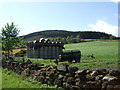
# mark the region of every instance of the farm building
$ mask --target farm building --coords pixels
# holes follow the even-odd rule
[[[27,43],[27,57],[30,58],[37,58],[50,59],[54,59],[58,58],[59,54],[61,53],[64,48],[64,44],[60,42],[52,42],[48,39],[44,39],[42,38],[39,40],[37,40],[30,42]]]

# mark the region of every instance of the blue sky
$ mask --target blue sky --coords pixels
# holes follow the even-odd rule
[[[20,30],[20,35],[25,35],[33,32],[47,30],[60,30],[79,31],[97,31],[104,32],[118,36],[118,3],[112,2],[2,2],[1,6],[0,4],[0,10],[3,12],[0,12],[0,21],[2,21],[0,24],[1,27],[5,27],[4,26],[7,22],[9,23],[14,22]]]

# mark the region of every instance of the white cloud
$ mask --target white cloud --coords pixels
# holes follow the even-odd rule
[[[120,0],[112,0],[110,1],[118,3]]]
[[[114,36],[118,36],[118,26],[114,26],[110,24],[103,20],[98,20],[96,24],[90,24],[87,26],[91,29],[88,30],[92,31],[96,31],[103,32],[114,35]]]

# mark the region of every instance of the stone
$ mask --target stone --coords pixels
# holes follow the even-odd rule
[[[74,85],[78,86],[84,90],[85,89],[86,89],[90,88],[89,84],[88,84],[85,82],[76,82],[76,84]]]
[[[80,81],[86,81],[86,73],[87,69],[82,69],[84,70],[79,70],[74,73],[76,73],[75,78],[80,78]]]
[[[32,78],[34,80],[35,80],[40,81],[38,80],[39,78],[39,77],[34,75]]]
[[[47,69],[49,67],[53,69],[54,68],[56,67],[52,65],[46,65]]]
[[[93,73],[91,72],[93,71],[88,69],[86,72],[86,74],[88,74]]]
[[[23,77],[28,75],[29,74],[25,71],[22,71],[21,74]]]
[[[23,68],[25,68],[23,67],[27,64],[25,62],[21,62],[20,64],[19,62],[19,66]]]
[[[30,70],[30,74],[34,74],[35,71],[34,70]]]
[[[72,77],[68,77],[66,82],[71,85],[75,85],[75,79]]]
[[[79,69],[77,67],[73,67],[69,66],[68,68],[68,72],[71,73],[73,73],[77,71]]]
[[[20,67],[18,68],[17,68],[16,72],[19,74],[23,73],[21,72],[24,71],[24,69]]]
[[[95,89],[100,90],[101,90],[102,85],[100,85],[102,84],[96,81],[89,81],[85,83],[89,84],[89,88],[93,90],[97,90]]]
[[[61,80],[57,79],[55,79],[54,84],[57,85],[59,86],[57,87],[62,87],[63,86],[63,82]]]
[[[54,79],[55,74],[51,72],[48,73],[47,71],[46,76],[47,76],[51,78],[52,79]]]
[[[63,78],[63,82],[66,82],[67,81],[67,77],[65,75]]]
[[[114,90],[114,85],[107,85],[106,90]]]
[[[58,72],[54,74],[53,78],[56,79],[58,78],[59,72]]]
[[[109,75],[114,76],[119,76],[120,78],[120,71],[114,70],[110,70],[109,73]]]
[[[28,67],[32,70],[38,70],[38,66],[39,68],[38,64],[34,63],[30,63],[32,64],[28,64]]]
[[[76,90],[74,89],[81,90],[115,90],[120,90],[120,71],[115,70],[111,70],[109,71],[106,69],[98,68],[94,70],[84,69],[80,70],[79,71],[77,67],[73,67],[66,65],[68,64],[63,63],[58,65],[59,66],[47,65],[41,65],[37,63],[27,64],[26,62],[8,61],[2,61],[4,65],[2,66],[9,69],[7,70],[12,70],[19,74],[21,74],[23,77],[23,79],[26,79],[27,77],[28,76],[37,82],[33,83],[36,84],[39,82],[40,84],[51,85],[56,85],[61,88],[59,89]]]
[[[108,71],[106,69],[98,68],[95,70],[97,71],[99,75],[104,75],[108,74]]]
[[[114,85],[114,89],[116,90],[116,89],[120,90],[120,84],[118,85]]]
[[[29,58],[27,61],[24,61],[28,64],[32,64],[32,60],[31,62]]]
[[[92,76],[96,76],[99,75],[98,71],[94,70],[96,71],[91,71],[93,72],[89,74]]]
[[[83,69],[81,70],[77,70],[75,73],[79,75],[86,75],[86,73],[87,69]]]
[[[95,77],[95,80],[101,83],[102,83],[102,78],[103,80],[104,75],[99,75]]]
[[[75,81],[75,85],[78,86],[80,85],[80,81]]]
[[[36,69],[36,70],[40,70],[40,69],[45,67],[44,64],[37,64]]]
[[[23,70],[26,72],[26,76],[29,76],[30,74],[30,70],[31,69],[27,68]]]
[[[102,85],[101,90],[106,90],[107,86],[107,84],[106,83],[102,83]]]
[[[68,65],[66,63],[62,63],[58,65],[57,68],[60,72],[61,71],[67,72],[68,70]]]
[[[40,71],[47,71],[47,68],[45,66],[44,68],[40,69]]]
[[[54,84],[54,80],[47,76],[46,78],[45,76],[45,80],[44,80],[46,84],[50,85]]]
[[[107,86],[106,90],[120,90],[120,84],[118,85],[107,85]]]
[[[80,86],[71,85],[70,88],[70,90],[81,90],[83,88],[78,87]]]
[[[61,80],[65,77],[63,75],[59,74],[58,77],[59,80]]]
[[[44,76],[46,76],[46,72],[40,72],[40,76],[46,77]]]
[[[103,82],[108,84],[109,85],[114,85],[119,84],[119,79],[117,77],[111,76],[104,76],[102,80]]]
[[[66,82],[65,83],[64,81],[63,86],[65,89],[70,89],[70,85]]]
[[[40,74],[39,70],[38,72],[37,70],[34,75],[37,76],[41,75]]]
[[[76,81],[74,82],[80,82],[81,81],[80,78],[78,78],[74,80]]]
[[[38,66],[36,69],[37,72],[38,70],[41,71],[43,71],[41,70],[45,68],[45,66]]]
[[[12,62],[13,61],[6,61],[6,65],[9,66]]]
[[[14,67],[16,67],[20,64],[18,62],[14,62]]]
[[[86,75],[86,80],[89,81],[95,81],[95,76],[92,76],[89,74]]]
[[[86,76],[85,75],[81,75],[80,77],[79,75],[80,80],[82,81],[86,81]]]
[[[69,77],[74,77],[75,75],[75,73],[66,73],[66,75],[64,76]]]
[[[64,90],[64,88],[63,87],[59,87],[56,89],[60,90]]]
[[[46,77],[41,76],[37,76],[39,77],[38,80],[39,81],[43,84],[45,84],[45,80],[44,82],[45,78]]]
[[[45,71],[50,71],[52,69],[49,67],[45,69],[47,70]]]

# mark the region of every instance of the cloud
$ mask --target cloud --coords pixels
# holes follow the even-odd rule
[[[88,30],[92,31],[96,31],[103,32],[114,35],[114,36],[118,36],[118,26],[114,26],[110,24],[103,20],[98,20],[96,24],[90,24],[87,26],[91,29]]]
[[[110,0],[113,2],[118,3],[120,0]]]

